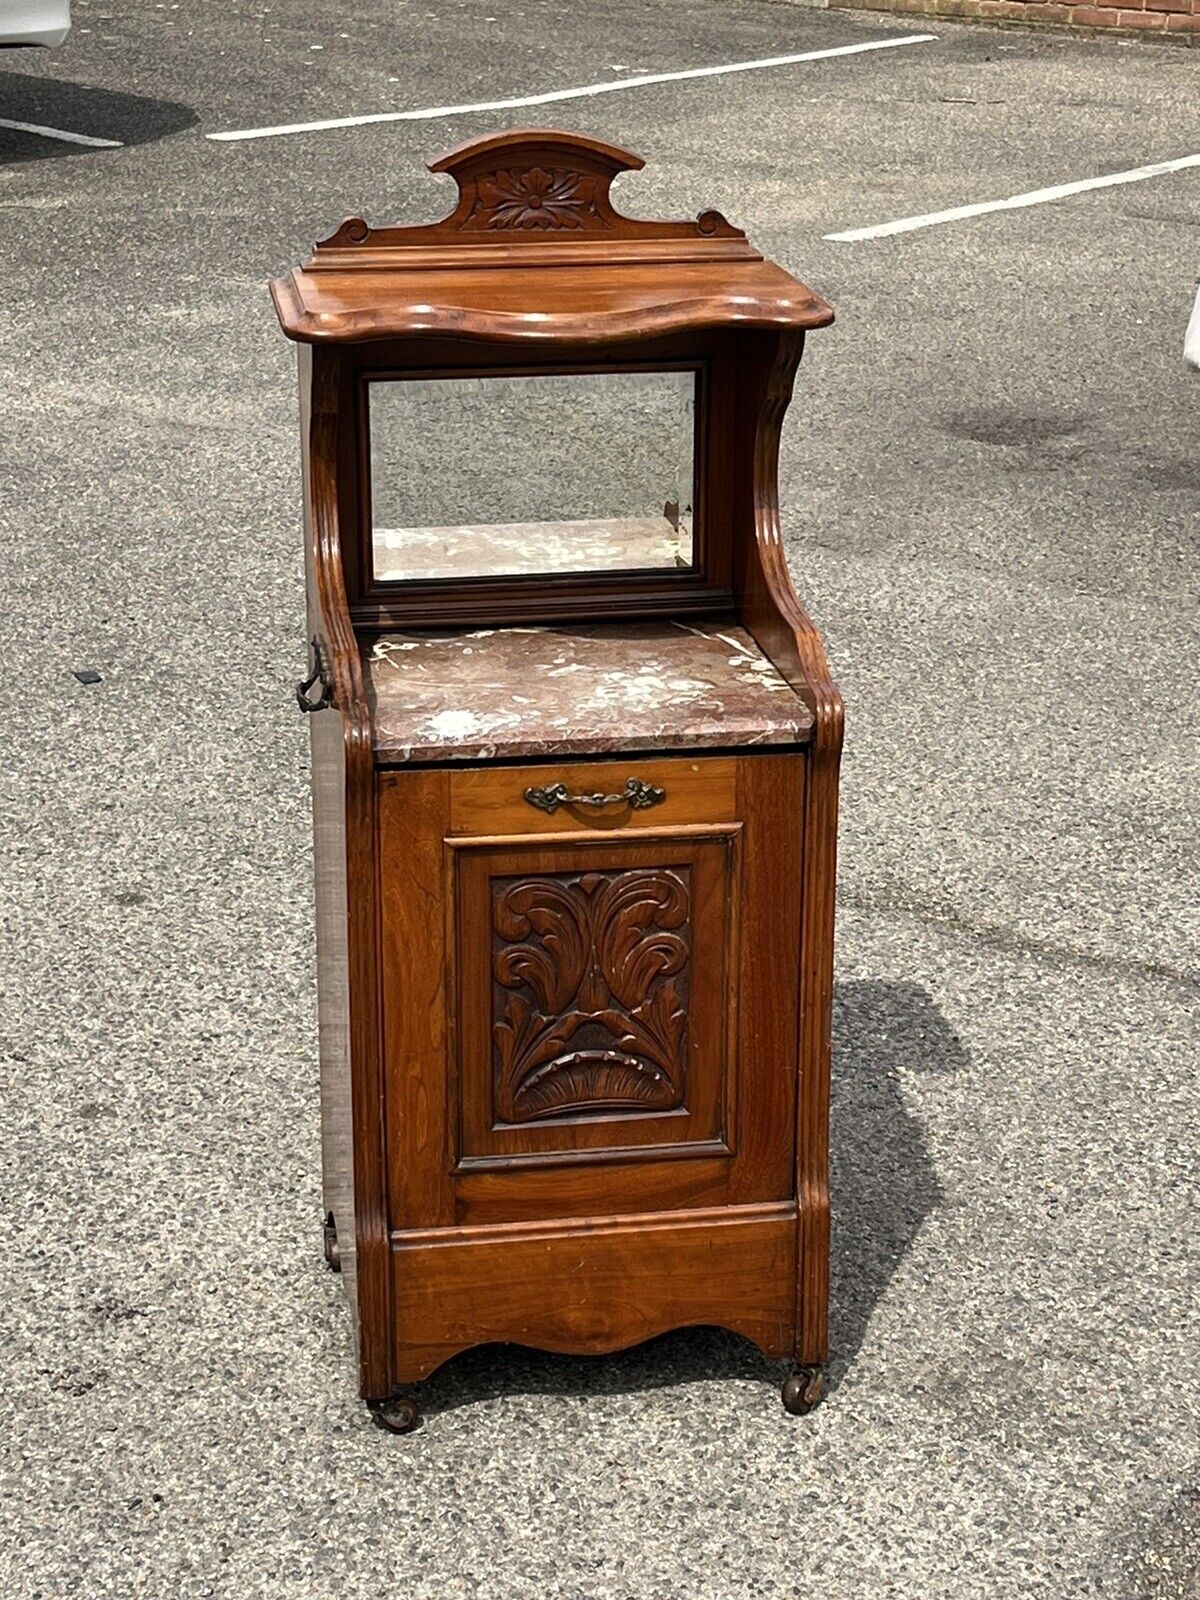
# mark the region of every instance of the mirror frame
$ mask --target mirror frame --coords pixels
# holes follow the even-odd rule
[[[735,403],[732,341],[717,331],[711,335],[638,342],[612,348],[547,346],[542,359],[528,351],[458,340],[426,340],[419,349],[393,344],[347,352],[340,391],[339,506],[348,599],[354,624],[367,628],[468,626],[477,623],[545,622],[729,610],[731,602],[731,466],[727,444],[731,430],[713,421]],[[369,391],[372,382],[465,377],[523,376],[680,370],[696,372],[692,565],[687,568],[602,569],[576,573],[492,574],[398,580],[375,579],[371,495]]]

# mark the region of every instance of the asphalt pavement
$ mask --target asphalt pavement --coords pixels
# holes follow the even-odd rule
[[[1180,358],[1200,257],[1200,168],[856,243],[825,236],[1200,152],[1200,57],[1190,51],[738,0],[321,5],[77,0],[68,44],[0,60],[0,118],[116,143],[99,147],[0,125],[0,562],[6,611],[0,788],[1,1180],[9,1214],[0,1444],[0,1590],[8,1600],[84,1597],[471,1600],[1000,1600],[1091,1595],[1137,1600],[1200,1595],[1200,1428],[1197,1424],[1197,630],[1200,378]],[[408,1440],[380,1434],[355,1396],[347,1311],[322,1259],[306,732],[290,691],[305,662],[294,353],[279,333],[264,285],[344,217],[431,219],[445,199],[422,162],[472,134],[541,122],[600,135],[647,157],[618,193],[631,213],[686,216],[715,205],[836,306],[837,324],[811,337],[784,442],[784,523],[796,586],[822,627],[848,704],[837,957],[831,1394],[808,1420],[782,1413],[776,1369],[731,1335],[699,1329],[595,1362],[492,1349],[460,1357],[426,1385],[426,1426]],[[206,134],[502,99],[927,33],[920,43],[513,108],[222,142]]]

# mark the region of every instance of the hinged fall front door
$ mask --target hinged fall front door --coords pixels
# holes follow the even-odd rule
[[[545,1217],[639,1213],[785,1199],[793,1194],[802,755],[657,759],[594,766],[389,772],[380,777],[384,978],[391,1219],[392,1231]],[[546,815],[523,801],[526,787],[562,781],[570,792],[623,785],[632,775],[661,786],[666,798],[653,808],[598,815],[585,805]]]

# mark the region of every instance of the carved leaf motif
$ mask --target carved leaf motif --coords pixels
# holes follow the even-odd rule
[[[590,215],[595,221],[594,181],[583,174],[562,168],[534,168],[509,168],[482,175],[476,181],[476,203],[467,222],[468,226],[492,229],[528,229],[539,230],[580,229]]]
[[[614,996],[631,1009],[649,990],[656,977],[680,972],[687,958],[687,944],[673,930],[683,925],[687,916],[687,898],[681,881],[671,873],[643,874],[630,873],[609,882],[600,892],[594,915],[597,926],[597,943],[605,978]]]
[[[516,884],[497,904],[494,914],[495,932],[509,944],[496,955],[495,978],[508,989],[524,984],[533,989],[543,1013],[553,1014],[564,1009],[575,995],[584,979],[591,938],[586,907],[567,885],[551,877]]]
[[[670,1109],[681,1104],[685,1088],[689,938],[689,876],[686,868],[498,881],[494,889],[495,1071],[498,1110],[505,1121],[519,1122],[555,1115]]]

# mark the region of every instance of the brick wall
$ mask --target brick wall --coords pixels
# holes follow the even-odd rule
[[[1088,31],[1098,29],[1159,41],[1200,45],[1200,0],[1122,0],[1121,5],[1105,5],[1096,0],[824,0],[828,4],[844,9],[863,9],[1012,23],[1047,24]]]

